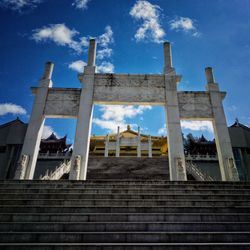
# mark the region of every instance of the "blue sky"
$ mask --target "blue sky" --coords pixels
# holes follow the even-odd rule
[[[53,77],[54,87],[80,87],[77,77],[77,71],[81,70],[87,59],[87,42],[89,38],[94,37],[99,41],[97,66],[98,72],[133,73],[161,73],[163,68],[163,55],[162,42],[166,40],[172,42],[173,62],[177,73],[184,76],[179,86],[179,90],[205,90],[205,80],[204,67],[213,66],[216,81],[219,85],[221,90],[228,92],[224,103],[225,111],[229,125],[233,123],[237,116],[243,124],[250,125],[249,97],[250,89],[249,83],[250,71],[250,0],[153,0],[147,1],[123,0],[0,0],[0,30],[1,34],[0,47],[0,124],[7,122],[19,116],[23,121],[28,122],[33,100],[30,90],[30,86],[37,86],[43,71],[45,61],[53,61],[55,65]],[[138,124],[142,129],[143,133],[157,135],[164,133],[165,115],[163,107],[155,107],[95,106],[92,134],[105,134],[116,129],[117,124],[123,127],[131,123],[135,129]],[[75,124],[75,119],[46,119],[46,133],[54,131],[60,136],[67,134],[70,141],[74,140]],[[210,123],[203,123],[183,122],[183,133],[204,134],[213,139]]]

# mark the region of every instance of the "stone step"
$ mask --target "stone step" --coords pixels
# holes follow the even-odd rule
[[[130,186],[143,187],[147,186],[151,188],[153,187],[176,188],[181,189],[185,187],[188,188],[223,188],[221,189],[230,188],[234,188],[238,189],[239,188],[250,189],[250,183],[240,182],[188,182],[190,181],[184,182],[156,181],[152,180],[153,181],[142,181],[138,180],[138,181],[133,180],[129,181],[112,180],[98,181],[74,181],[62,182],[58,181],[34,181],[30,182],[26,181],[0,181],[0,188],[14,188],[12,187],[19,188],[23,187],[26,188],[32,188],[30,187],[37,188],[45,187],[56,188],[60,187],[69,188],[76,188],[93,187],[97,187],[101,188],[104,187],[108,187],[112,188],[117,187],[125,188]]]
[[[229,223],[236,222],[250,222],[250,213],[58,213],[28,213],[0,213],[0,221],[3,222],[66,222],[130,222],[231,222]]]
[[[245,232],[250,232],[250,223],[248,222],[182,222],[34,222],[16,222],[12,223],[8,222],[0,222],[0,232],[77,232],[75,233],[82,232],[131,232],[181,232],[185,231],[192,232],[205,232],[209,231],[218,232],[238,232],[236,231]]]
[[[0,206],[5,207],[3,206],[8,206],[12,205],[15,206],[19,205],[40,206],[48,206],[46,205],[55,206],[85,206],[83,207],[92,206],[100,207],[105,206],[123,206],[127,207],[134,206],[223,206],[227,207],[238,206],[250,206],[250,200],[234,199],[235,200],[230,199],[223,201],[219,199],[215,200],[215,199],[211,200],[199,199],[159,199],[34,199],[0,199]]]
[[[173,191],[173,192],[178,191],[197,191],[201,190],[208,191],[225,191],[229,189],[233,189],[239,191],[244,191],[242,192],[248,191],[249,193],[250,189],[249,187],[243,186],[230,187],[228,186],[190,186],[174,186],[162,184],[134,185],[135,184],[127,185],[128,184],[123,185],[115,184],[113,185],[109,184],[105,185],[85,184],[86,185],[76,186],[69,186],[71,187],[63,186],[53,186],[45,185],[31,186],[27,185],[27,186],[18,185],[14,186],[8,186],[0,187],[0,190],[4,189],[1,193],[12,190],[13,189],[17,190],[18,189],[44,189],[46,190],[51,189],[61,191],[62,189],[66,189],[70,192],[74,192],[80,190],[90,189],[95,190],[111,190],[109,189],[118,190],[144,190],[165,190],[170,192]]]
[[[79,199],[84,200],[97,200],[101,199],[110,200],[135,200],[139,199],[148,200],[148,199],[153,200],[209,200],[218,200],[222,201],[231,200],[250,200],[250,194],[209,194],[205,193],[201,194],[195,194],[191,193],[187,194],[151,194],[149,189],[147,193],[145,190],[143,194],[98,194],[94,193],[90,194],[60,193],[48,193],[44,194],[38,193],[31,193],[21,194],[11,193],[1,194],[0,199],[0,203],[2,199],[3,200],[45,200],[57,200],[61,199],[70,200],[75,200]]]
[[[17,242],[28,243],[36,242],[45,243],[57,242],[66,243],[99,243],[127,243],[125,242],[134,243],[174,243],[187,242],[191,243],[222,242],[228,242],[226,243],[235,242],[233,243],[241,242],[250,243],[250,232],[215,232],[211,231],[207,232],[191,232],[187,231],[179,232],[149,232],[151,231],[143,232],[122,232],[117,231],[113,232],[46,232],[0,232],[0,243],[13,243]]]
[[[250,222],[250,213],[13,213],[0,213],[0,221],[3,222],[231,222]]]
[[[0,193],[2,198],[2,194],[8,194],[6,193],[15,194],[71,194],[132,194],[145,194],[143,193],[152,194],[164,194],[168,195],[179,194],[191,194],[195,195],[200,194],[211,194],[209,195],[216,194],[225,195],[229,194],[236,195],[240,195],[249,194],[249,189],[195,189],[197,190],[189,189],[176,189],[171,190],[167,189],[151,189],[147,191],[143,188],[115,188],[117,189],[111,188],[74,188],[70,189],[64,188],[45,188],[41,189],[37,188],[18,188],[14,189],[10,188],[8,189],[0,189]]]
[[[185,242],[181,243],[4,243],[0,244],[1,249],[6,250],[35,250],[33,249],[40,250],[98,250],[102,249],[103,250],[167,250],[201,250],[199,249],[206,250],[233,250],[237,249],[244,250],[249,250],[250,246],[250,243],[232,243],[234,242],[228,243],[224,242],[218,243],[212,243],[208,242],[204,243],[192,243]]]
[[[61,213],[184,213],[182,212],[189,213],[246,213],[250,213],[250,206],[239,206],[238,204],[232,207],[208,205],[202,206],[178,206],[132,206],[129,207],[125,206],[99,206],[101,207],[94,206],[90,206],[86,207],[82,206],[73,206],[71,205],[63,206],[39,205],[41,206],[21,205],[4,205],[0,206],[0,213]]]
[[[240,181],[236,182],[232,181],[200,181],[192,180],[184,181],[180,181],[160,180],[156,178],[151,178],[149,179],[141,180],[140,178],[136,179],[132,178],[121,178],[123,179],[109,178],[110,179],[105,178],[101,179],[101,178],[96,179],[92,179],[88,178],[85,180],[70,180],[66,179],[56,180],[41,180],[37,179],[31,180],[8,180],[10,179],[2,180],[0,181],[2,184],[13,183],[17,183],[15,184],[22,183],[31,184],[40,183],[59,184],[57,183],[66,184],[81,184],[81,185],[87,182],[92,183],[90,182],[96,183],[103,182],[107,183],[114,182],[114,183],[121,182],[135,182],[150,183],[155,182],[159,183],[164,182],[164,183],[183,184],[183,183],[194,184],[200,183],[207,184],[216,184],[214,185],[221,184],[221,185],[233,183],[237,185],[250,185],[250,181]]]

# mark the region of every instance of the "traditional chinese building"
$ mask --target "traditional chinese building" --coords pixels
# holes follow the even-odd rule
[[[40,153],[48,153],[46,152],[53,153],[60,153],[67,152],[69,149],[71,145],[66,143],[67,138],[66,134],[65,136],[61,138],[57,138],[55,134],[53,132],[49,137],[45,139],[41,139],[40,148]]]
[[[190,154],[191,155],[203,155],[216,156],[217,154],[215,140],[207,140],[202,134],[202,136],[198,138],[195,138],[191,135],[193,134],[189,134],[185,140],[184,146],[185,152],[186,155]]]
[[[136,156],[134,157],[141,156],[149,157],[162,156],[167,155],[167,137],[159,136],[153,136],[141,134],[139,130],[137,131],[132,130],[130,126],[128,125],[126,130],[120,132],[118,128],[118,133],[109,134],[105,136],[101,135],[102,136],[92,136],[90,140],[90,156],[104,156],[108,157],[113,156]]]

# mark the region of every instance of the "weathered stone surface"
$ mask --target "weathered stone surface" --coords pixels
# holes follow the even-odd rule
[[[180,117],[182,119],[212,119],[213,117],[212,107],[209,93],[207,92],[189,91],[191,92],[178,92],[178,101],[179,105]]]
[[[249,249],[250,245],[250,220],[249,197],[250,183],[220,182],[213,183],[209,182],[171,182],[163,180],[145,179],[133,180],[94,179],[85,181],[70,181],[66,180],[54,181],[0,181],[0,249],[45,249],[49,250],[56,249],[172,249]]]
[[[125,74],[96,74],[95,77],[94,102],[101,104],[139,104],[163,105],[165,101],[164,86],[164,75],[141,75],[133,74],[135,75]]]

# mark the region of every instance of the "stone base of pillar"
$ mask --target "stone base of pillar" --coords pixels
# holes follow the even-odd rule
[[[71,168],[69,178],[71,180],[79,180],[81,165],[81,157],[80,155],[76,155],[71,161]]]
[[[21,180],[25,179],[26,172],[28,163],[29,163],[29,157],[30,156],[22,154],[24,155],[21,155],[20,161],[18,162],[18,166],[16,171],[14,179],[18,179]]]

